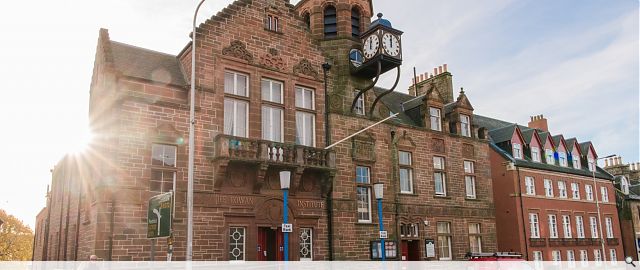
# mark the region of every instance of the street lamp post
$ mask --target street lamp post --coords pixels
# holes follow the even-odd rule
[[[283,228],[288,222],[288,193],[290,185],[290,181],[291,173],[290,171],[280,171],[280,182],[281,188],[283,192]],[[289,261],[289,253],[288,249],[289,245],[288,240],[289,233],[283,230],[284,236],[284,261]]]
[[[205,0],[201,0],[198,5],[194,13],[192,28],[191,61],[190,106],[189,130],[188,167],[187,207],[187,242],[186,261],[192,261],[193,223],[193,201],[194,169],[195,136],[195,97],[196,59],[195,55],[196,51],[196,17],[201,6]]]
[[[384,185],[380,182],[373,184],[375,196],[377,203],[378,212],[379,226],[379,230],[381,234],[384,229],[382,211],[382,205],[383,191]],[[385,261],[386,257],[385,241],[384,238],[380,237],[381,249],[380,254],[381,252],[381,261]]]
[[[595,172],[597,169],[597,162],[598,160],[613,157],[616,155],[614,153],[613,155],[609,155],[604,157],[598,158],[596,158],[593,162],[592,178],[593,180],[593,189],[596,205],[599,230],[600,235],[602,255],[601,256],[604,262],[606,260],[605,246],[604,241],[605,241],[602,228],[601,213],[599,203],[598,195],[599,191],[598,190],[595,176]]]

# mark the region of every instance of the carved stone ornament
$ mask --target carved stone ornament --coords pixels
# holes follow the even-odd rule
[[[222,50],[222,54],[237,58],[239,58],[245,60],[250,63],[253,62],[253,55],[246,49],[246,45],[242,42],[237,40],[235,40],[231,42],[230,46],[227,47]]]
[[[278,51],[275,49],[269,49],[267,53],[260,57],[260,64],[266,67],[272,68],[278,70],[282,70],[285,68],[285,64],[283,59],[282,57],[278,55]]]
[[[470,144],[463,144],[462,151],[462,155],[464,158],[473,159],[474,157],[474,146]]]
[[[306,59],[302,59],[299,63],[299,64],[293,67],[293,70],[294,74],[301,74],[309,76],[317,79],[318,75],[318,73],[311,63]]]
[[[440,153],[445,153],[445,149],[444,140],[435,138],[433,139],[432,140],[432,148],[433,152]]]

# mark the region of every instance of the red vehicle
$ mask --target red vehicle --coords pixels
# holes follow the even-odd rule
[[[494,253],[467,253],[466,257],[471,261],[524,261],[522,254],[515,252],[496,252]]]

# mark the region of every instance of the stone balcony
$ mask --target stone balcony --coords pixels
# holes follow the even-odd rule
[[[530,238],[529,241],[529,245],[532,247],[546,247],[546,239],[544,238]]]
[[[619,245],[619,239],[617,238],[606,238],[606,244],[609,246],[614,246]]]
[[[336,156],[334,151],[325,149],[287,143],[282,143],[257,139],[253,139],[220,134],[214,138],[214,154],[212,159],[214,164],[215,177],[223,177],[226,173],[226,169],[229,163],[242,163],[252,165],[258,165],[262,171],[266,171],[269,167],[290,170],[294,173],[292,181],[296,181],[295,177],[301,175],[304,170],[311,170],[321,172],[331,172],[335,171],[336,163],[335,165]],[[219,189],[222,181],[214,181],[215,188]]]

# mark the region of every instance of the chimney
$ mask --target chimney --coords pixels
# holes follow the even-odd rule
[[[447,69],[447,64],[443,64],[443,66],[444,72],[448,72]]]
[[[437,67],[434,67],[433,72],[435,77],[435,75],[438,75],[438,71]]]
[[[531,120],[528,124],[529,129],[530,128],[534,128],[539,129],[543,131],[548,132],[548,128],[547,119],[543,117],[542,113],[541,115],[531,116]]]

